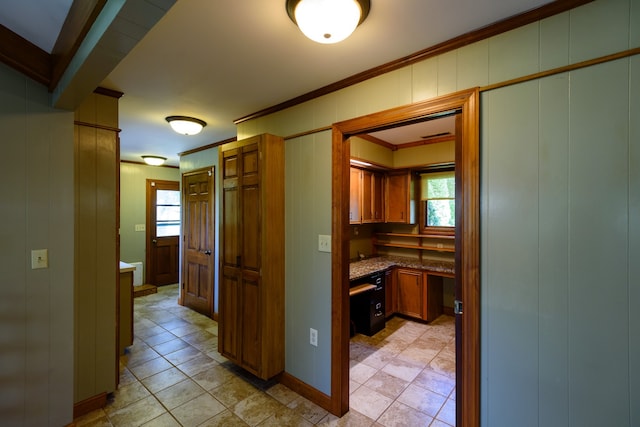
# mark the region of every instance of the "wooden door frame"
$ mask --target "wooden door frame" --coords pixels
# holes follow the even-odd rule
[[[479,426],[480,406],[480,344],[479,335],[480,317],[479,230],[479,90],[476,88],[436,98],[337,123],[332,126],[332,272],[331,411],[335,415],[341,416],[349,410],[349,267],[349,180],[350,136],[395,124],[400,125],[452,110],[461,110],[463,138],[456,138],[456,187],[459,192],[457,199],[461,215],[456,227],[456,246],[455,261],[456,281],[460,281],[462,292],[458,298],[464,302],[464,314],[455,317],[460,331],[456,339],[458,347],[456,353],[456,399],[457,426]]]
[[[151,193],[152,183],[171,184],[178,183],[178,191],[181,191],[180,186],[181,185],[180,181],[155,179],[147,178],[146,181],[146,200],[145,223],[145,268],[144,283],[150,283],[151,274],[150,276],[152,261],[150,247],[152,242],[151,241],[152,227],[155,227],[155,223],[152,223],[151,218],[152,202]],[[180,259],[179,254],[180,250],[178,250],[178,270],[180,270]],[[178,281],[180,281],[180,271],[178,271]],[[178,244],[180,247],[180,236],[178,236]],[[181,224],[181,230],[182,228],[182,222]]]

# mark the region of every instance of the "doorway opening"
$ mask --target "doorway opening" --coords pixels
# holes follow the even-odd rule
[[[181,225],[181,203],[179,182],[147,179],[146,232],[146,273],[145,282],[150,285],[159,286],[178,283],[179,261],[179,240]]]
[[[333,413],[340,416],[349,410],[349,346],[350,330],[349,307],[349,270],[350,140],[351,136],[426,120],[451,111],[460,111],[460,116],[456,123],[455,160],[456,198],[455,263],[455,295],[459,309],[464,303],[464,311],[460,310],[456,317],[456,425],[475,426],[479,423],[479,164],[478,90],[474,89],[333,124],[332,151],[333,176],[332,197],[332,314],[331,407]]]

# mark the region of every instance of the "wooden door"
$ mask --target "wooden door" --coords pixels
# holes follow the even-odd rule
[[[179,181],[164,181],[147,179],[147,214],[146,227],[147,249],[146,262],[147,266],[146,273],[146,283],[159,286],[178,283],[178,258],[180,227],[180,196]]]
[[[214,171],[211,167],[206,169],[183,174],[183,203],[184,209],[183,216],[184,220],[183,247],[182,292],[181,291],[182,304],[209,317],[213,317],[214,311],[214,282],[213,277],[215,256],[214,251],[213,225]]]
[[[399,313],[418,318],[424,318],[424,304],[425,299],[423,281],[423,273],[419,271],[402,269],[398,269],[396,285],[397,293],[397,309]]]

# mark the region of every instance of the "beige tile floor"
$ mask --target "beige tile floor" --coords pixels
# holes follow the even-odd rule
[[[453,318],[444,316],[427,325],[395,317],[388,322],[385,329],[372,337],[357,335],[351,340],[350,395],[350,411],[339,419],[281,384],[261,381],[234,366],[217,352],[217,323],[177,304],[177,284],[159,288],[158,293],[138,298],[134,302],[135,341],[120,361],[120,384],[105,408],[87,414],[75,420],[77,426],[314,426],[419,426],[446,427],[455,425],[455,355]]]

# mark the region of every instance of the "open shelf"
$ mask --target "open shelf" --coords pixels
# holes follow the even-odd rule
[[[429,234],[395,233],[389,232],[375,233],[373,240],[374,247],[399,248],[409,250],[413,250],[418,252],[418,257],[421,261],[424,252],[434,252],[450,254],[455,253],[455,236],[451,235]]]

